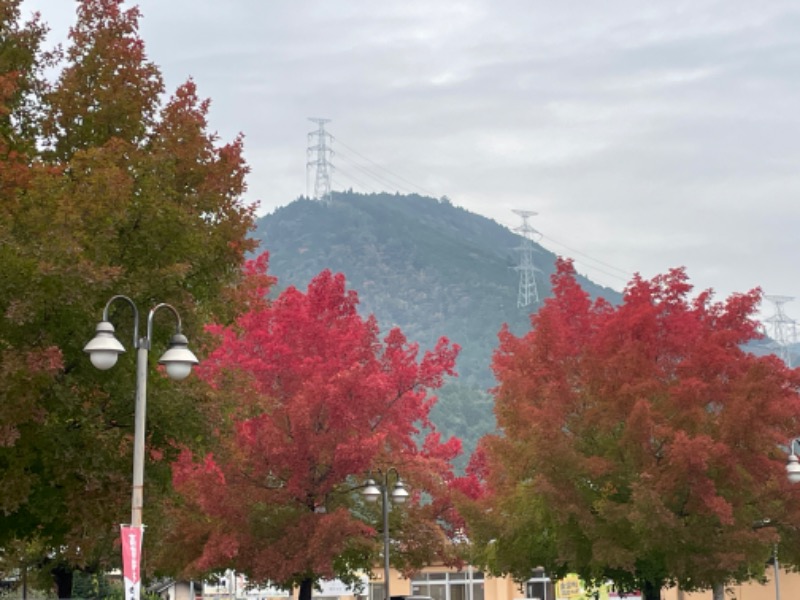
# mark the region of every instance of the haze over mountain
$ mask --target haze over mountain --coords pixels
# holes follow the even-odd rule
[[[494,385],[490,362],[501,326],[506,322],[516,334],[528,329],[530,315],[540,304],[518,308],[519,273],[514,267],[520,262],[518,249],[524,238],[496,222],[453,205],[446,199],[384,193],[367,195],[349,192],[333,194],[330,203],[301,198],[259,219],[256,232],[262,249],[270,252],[270,272],[278,278],[278,290],[293,285],[303,290],[314,276],[324,269],[345,274],[349,288],[358,291],[362,315],[375,314],[382,331],[398,325],[410,340],[418,342],[423,349],[432,347],[442,335],[463,347],[457,365],[459,377],[443,389],[432,419],[444,433],[460,436],[469,452],[479,436],[494,428],[490,399],[486,391]],[[534,243],[537,287],[541,299],[548,296],[556,255]],[[593,296],[602,296],[615,303],[620,300],[620,294],[581,277],[581,285]]]

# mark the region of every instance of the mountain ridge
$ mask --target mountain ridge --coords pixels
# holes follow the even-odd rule
[[[409,341],[418,342],[422,350],[432,348],[442,335],[462,347],[457,366],[459,377],[440,390],[439,400],[430,418],[444,434],[460,436],[469,452],[481,435],[495,429],[489,390],[495,383],[490,367],[499,332],[504,323],[518,336],[530,328],[530,316],[551,292],[550,277],[555,270],[556,255],[534,242],[537,286],[541,302],[522,308],[517,306],[519,275],[516,269],[521,236],[495,221],[453,205],[449,200],[401,194],[361,194],[350,192],[333,193],[330,203],[301,198],[258,219],[255,236],[270,255],[270,272],[279,279],[275,292],[291,285],[304,290],[310,280],[324,269],[344,273],[348,287],[359,294],[361,315],[374,314],[383,332],[398,325]],[[621,301],[621,293],[597,285],[579,274],[578,280],[592,297],[602,296],[614,304]]]
[[[489,386],[492,382],[486,377],[490,352],[484,346],[496,342],[496,335],[503,323],[520,333],[528,327],[531,310],[517,308],[518,281],[516,249],[524,238],[492,220],[441,200],[415,195],[346,193],[334,193],[331,203],[301,198],[258,219],[255,236],[270,253],[271,273],[278,277],[279,289],[290,284],[303,289],[310,279],[325,268],[344,273],[350,288],[358,291],[362,312],[375,314],[382,328],[400,326],[409,339],[419,342],[423,348],[432,348],[439,335],[445,335],[465,349],[475,341],[483,345],[484,366],[467,361],[465,376],[478,375]],[[540,298],[548,296],[556,255],[534,242],[537,286]],[[602,296],[615,303],[622,298],[618,292],[597,285],[579,275],[579,281],[593,297]]]

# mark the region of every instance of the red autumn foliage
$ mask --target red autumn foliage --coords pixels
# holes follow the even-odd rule
[[[754,315],[761,297],[758,289],[715,303],[709,290],[690,298],[692,288],[682,268],[647,281],[637,276],[627,287],[620,307],[601,300],[592,302],[576,282],[571,262],[559,261],[553,295],[532,319],[532,329],[520,338],[503,329],[493,365],[498,379],[495,413],[503,435],[485,437],[473,466],[487,494],[471,511],[474,539],[495,540],[491,550],[495,568],[521,574],[542,563],[553,573],[571,569],[587,577],[610,577],[655,593],[663,582],[681,582],[683,586],[701,588],[759,574],[777,533],[752,529],[753,522],[765,517],[790,525],[800,516],[800,498],[785,478],[786,444],[800,432],[800,375],[773,356],[754,356],[743,346],[760,336]],[[780,532],[788,548],[797,530],[787,526]]]
[[[191,510],[182,512],[173,535],[179,546],[196,548],[194,555],[185,557],[195,572],[232,565],[255,581],[269,580],[287,586],[321,578],[352,576],[356,569],[376,565],[374,516],[367,513],[357,489],[370,469],[394,467],[410,485],[415,500],[406,510],[415,516],[391,529],[404,543],[396,558],[416,563],[443,549],[447,538],[436,519],[452,508],[443,493],[453,477],[449,461],[461,451],[457,438],[443,442],[427,418],[435,398],[428,393],[442,384],[445,376],[452,375],[458,347],[443,339],[419,360],[417,345],[408,343],[399,329],[392,329],[381,341],[377,321],[357,315],[357,293],[347,290],[344,277],[324,270],[310,283],[305,293],[290,286],[273,303],[258,302],[265,280],[266,256],[247,268],[256,281],[250,288],[252,309],[229,326],[212,327],[220,343],[198,369],[199,376],[212,386],[216,398],[228,409],[215,452],[199,458],[185,452],[174,466],[174,484]],[[432,501],[420,504],[421,491],[431,494]]]

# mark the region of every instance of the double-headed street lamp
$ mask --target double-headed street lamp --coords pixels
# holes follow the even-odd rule
[[[169,377],[175,380],[184,379],[190,374],[192,367],[200,362],[188,348],[187,338],[181,333],[181,319],[176,309],[169,304],[161,303],[151,309],[148,316],[146,335],[139,338],[139,312],[134,302],[125,295],[115,295],[107,303],[103,311],[102,321],[97,324],[95,337],[87,343],[83,350],[90,355],[91,362],[99,369],[108,370],[116,364],[118,356],[126,350],[114,335],[114,327],[109,321],[109,308],[112,303],[118,300],[126,301],[133,309],[134,317],[133,346],[137,352],[133,470],[133,482],[131,516],[131,527],[141,528],[142,522],[145,425],[148,354],[150,349],[154,314],[161,308],[165,308],[172,312],[177,322],[176,331],[172,337],[168,348],[158,362],[164,366]]]
[[[389,525],[389,499],[396,504],[404,504],[409,494],[397,471],[393,466],[385,471],[378,469],[370,472],[362,490],[362,494],[367,501],[374,502],[381,498],[382,502],[383,534],[384,583],[385,599],[390,600],[390,585],[389,581],[390,571],[389,550],[390,546]],[[390,478],[393,474],[395,482],[391,494],[389,494]]]

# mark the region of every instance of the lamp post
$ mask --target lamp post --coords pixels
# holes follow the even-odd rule
[[[361,493],[368,502],[376,502],[380,496],[382,503],[383,537],[384,547],[383,551],[384,567],[384,582],[385,600],[391,600],[389,580],[390,574],[389,546],[390,542],[389,531],[389,498],[396,504],[404,504],[409,494],[397,471],[394,467],[390,467],[385,472],[379,469],[370,472]],[[394,475],[395,482],[390,496],[389,491],[390,475]]]
[[[778,543],[776,542],[773,546],[772,556],[770,561],[773,565],[775,581],[775,588],[776,600],[781,600],[778,553]],[[775,527],[776,524],[769,518],[765,518],[757,521],[752,525],[753,529],[760,529],[768,527]]]
[[[125,295],[115,295],[107,303],[103,311],[102,321],[97,324],[95,337],[86,344],[84,351],[88,353],[94,366],[101,370],[108,370],[116,364],[118,356],[126,350],[114,335],[114,328],[109,319],[109,309],[112,303],[118,300],[123,300],[131,306],[134,316],[133,345],[137,350],[134,438],[132,503],[131,508],[131,527],[140,528],[142,524],[145,423],[148,356],[151,345],[152,328],[154,315],[158,310],[165,308],[172,312],[177,322],[176,331],[172,337],[168,348],[157,362],[165,366],[168,376],[174,380],[181,380],[189,375],[193,366],[199,362],[195,355],[189,350],[187,338],[181,333],[181,319],[176,309],[168,304],[162,303],[158,304],[150,310],[147,321],[146,335],[139,337],[139,312],[134,302]]]
[[[775,580],[775,586],[776,600],[781,600],[780,581],[779,569],[778,550],[778,543],[776,542],[773,546],[773,553],[772,560],[774,572]]]

